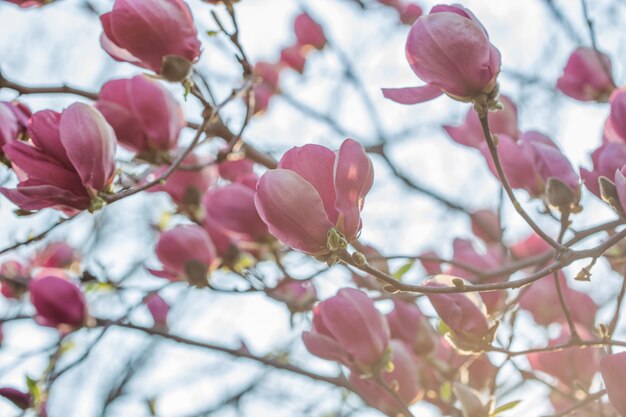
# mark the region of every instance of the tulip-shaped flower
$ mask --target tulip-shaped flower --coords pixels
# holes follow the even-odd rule
[[[467,9],[459,5],[436,5],[429,13],[418,18],[410,29],[406,45],[406,57],[411,67],[417,76],[428,84],[424,86],[395,89],[382,89],[386,97],[402,104],[414,104],[426,101],[445,93],[455,99],[466,102],[477,101],[491,106],[497,97],[497,77],[500,71],[500,53],[490,42],[486,30],[474,15]]]
[[[207,275],[213,269],[216,258],[215,248],[208,234],[202,227],[195,225],[186,225],[176,227],[161,234],[157,243],[155,251],[158,259],[163,265],[163,270],[149,269],[156,276],[173,281],[184,280],[199,287],[207,286]]]
[[[320,50],[324,48],[327,42],[323,28],[306,13],[303,12],[296,17],[294,23],[294,29],[296,36],[298,45],[303,46],[309,45]]]
[[[270,233],[286,244],[305,253],[316,256],[321,256],[342,248],[357,238],[361,228],[360,212],[366,195],[373,184],[373,171],[372,164],[361,145],[352,139],[346,139],[337,153],[318,145],[307,145],[289,150],[280,161],[278,169],[268,171],[260,178],[255,198],[256,206],[260,216],[268,226]]]
[[[270,293],[272,297],[285,303],[288,307],[290,311],[295,312],[307,311],[311,309],[317,300],[317,291],[311,280],[297,280],[286,278],[277,284],[277,286]]]
[[[608,355],[602,358],[600,365],[601,372],[610,402],[621,417],[626,417],[626,396],[624,396],[624,384],[626,373],[626,352],[616,354]]]
[[[107,190],[113,179],[115,168],[114,158],[116,139],[112,128],[96,108],[80,103],[75,103],[61,113],[48,110],[35,113],[32,117],[29,129],[31,143],[14,141],[4,146],[3,150],[12,163],[20,181],[16,189],[0,188],[0,192],[24,210],[37,210],[49,207],[58,208],[68,212],[98,208],[100,201],[98,193]]]
[[[450,137],[456,142],[462,145],[479,149],[485,141],[483,130],[479,119],[475,110],[471,108],[467,113],[463,124],[458,126],[444,125],[443,127]],[[489,126],[492,134],[505,134],[515,139],[519,138],[520,133],[518,125],[517,107],[510,98],[503,95],[499,98],[504,107],[502,110],[489,112],[488,115]]]
[[[30,110],[23,104],[16,102],[6,102],[0,101],[0,153],[3,146],[17,139],[26,132],[29,119],[31,115]]]
[[[471,293],[432,293],[427,295],[434,308],[441,319],[454,334],[456,342],[462,341],[477,342],[485,341],[493,337],[492,328],[486,316],[486,309],[481,299],[477,294]],[[451,286],[443,283],[450,281],[455,277],[441,275],[427,283],[427,286],[444,288],[442,287]]]
[[[593,101],[606,102],[611,93],[615,88],[612,78],[611,62],[608,56],[591,48],[584,47],[580,47],[571,54],[561,76],[556,85],[559,90],[568,96],[581,101]]]
[[[214,226],[233,238],[253,242],[262,243],[268,241],[268,228],[259,215],[256,208],[254,199],[255,195],[255,190],[240,183],[232,183],[223,187],[213,188],[207,192],[203,199],[203,204],[206,214],[205,223]]]
[[[592,153],[591,157],[593,164],[592,172],[584,168],[580,168],[580,175],[587,189],[599,198],[602,198],[599,181],[600,177],[604,177],[614,183],[615,182],[616,172],[620,170],[626,163],[626,143],[610,142],[602,145]]]
[[[32,261],[32,266],[47,268],[59,268],[61,269],[68,268],[79,259],[78,255],[74,249],[64,242],[55,242],[48,245],[36,254]]]
[[[107,82],[101,89],[96,106],[115,131],[119,143],[131,151],[146,154],[162,151],[167,151],[176,147],[181,130],[185,125],[185,121],[181,106],[172,95],[157,82],[146,77],[140,75],[129,79],[120,79]]]
[[[600,349],[597,347],[585,347],[573,346],[562,350],[530,353],[527,357],[533,369],[539,371],[543,372],[556,378],[564,384],[568,386],[574,386],[578,385],[584,389],[588,389],[595,375],[598,371],[600,366]],[[571,335],[568,327],[564,326],[559,336],[555,339],[550,340],[547,347],[559,346],[568,343],[571,338]],[[576,331],[583,340],[593,340],[592,334],[582,326],[576,326]]]
[[[200,42],[197,38],[197,31],[189,8],[183,0],[116,0],[111,12],[104,14],[100,17],[104,32],[101,38],[102,47],[117,61],[128,62],[153,71],[159,74],[169,81],[175,82],[184,80],[189,74],[192,66],[200,54]]]
[[[86,302],[83,293],[77,285],[70,281],[61,277],[52,275],[48,275],[31,280],[29,285],[30,297],[31,302],[36,311],[35,319],[39,324],[44,326],[55,327],[64,332],[80,327],[84,324],[87,316]]]
[[[170,307],[167,303],[160,295],[155,293],[149,296],[145,303],[154,321],[154,327],[167,329],[167,318],[170,308]]]
[[[314,309],[312,331],[303,333],[303,341],[309,352],[324,359],[337,361],[354,369],[365,372],[384,367],[388,359],[389,330],[386,320],[376,308],[372,300],[364,293],[358,290],[350,288],[344,288],[339,291],[337,295],[322,302]]]
[[[436,342],[436,336],[427,319],[416,305],[406,301],[398,300],[394,300],[394,309],[386,316],[392,338],[401,340],[411,347],[416,354],[420,355],[429,353],[434,349]]]
[[[387,390],[371,378],[365,378],[357,372],[351,372],[350,381],[358,394],[370,405],[382,411],[389,416],[395,416],[406,407],[418,400],[423,392],[420,382],[418,369],[410,349],[400,340],[390,340],[392,371],[381,370],[381,383],[386,384]],[[397,393],[397,398],[389,393],[389,388]]]

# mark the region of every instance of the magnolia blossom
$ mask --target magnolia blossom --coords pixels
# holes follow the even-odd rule
[[[381,371],[382,380],[387,386],[396,391],[397,397],[403,402],[401,403],[386,390],[371,378],[365,378],[357,372],[352,372],[350,376],[350,381],[357,392],[367,403],[389,415],[395,415],[405,407],[417,401],[421,396],[423,392],[420,382],[418,370],[413,356],[409,348],[401,340],[391,340],[389,344],[391,352],[391,362],[393,365],[393,370],[389,372],[385,370]]]
[[[0,101],[0,150],[6,144],[15,140],[20,136],[26,133],[29,120],[31,113],[29,109],[24,104],[17,102],[8,102]]]
[[[414,303],[398,300],[394,300],[394,309],[386,316],[392,338],[401,340],[409,346],[417,354],[426,354],[434,349],[436,342],[436,337],[426,317]]]
[[[291,68],[301,74],[304,72],[305,65],[306,61],[306,57],[302,46],[298,45],[287,47],[281,50],[280,57],[280,62],[285,65]]]
[[[626,142],[626,87],[623,87],[614,91],[610,98],[610,113],[608,121],[610,124],[607,128],[613,132],[609,136],[618,136],[621,142]],[[607,132],[605,128],[605,137]]]
[[[587,189],[599,198],[602,198],[600,189],[599,178],[604,177],[615,183],[616,172],[622,169],[626,163],[626,143],[613,142],[609,142],[603,144],[592,153],[591,157],[593,164],[593,170],[590,171],[584,168],[580,168],[580,175]]]
[[[297,280],[286,278],[277,284],[275,288],[270,293],[272,297],[285,303],[292,312],[307,311],[311,309],[317,300],[317,291],[311,280]]]
[[[598,101],[603,102],[607,100],[611,93],[615,88],[612,78],[612,69],[611,62],[608,56],[595,50],[592,48],[580,47],[571,54],[563,71],[563,75],[559,78],[556,85],[559,90],[565,94],[575,99],[583,101]]]
[[[491,210],[487,209],[483,209],[472,212],[470,215],[472,232],[478,237],[486,243],[498,243],[501,239],[502,230],[500,224],[500,220],[498,214]]]
[[[626,398],[624,395],[624,377],[626,374],[626,352],[616,354],[608,355],[602,358],[600,366],[601,372],[610,402],[621,417],[626,416]]]
[[[4,278],[4,279],[0,281],[0,292],[5,298],[19,299],[27,289],[28,283],[31,277],[31,268],[16,260],[9,260],[4,262],[0,266],[0,276]]]
[[[324,359],[337,361],[353,368],[365,370],[380,366],[385,357],[389,342],[389,330],[386,320],[376,308],[372,300],[364,293],[358,290],[350,288],[344,288],[339,291],[337,295],[318,304],[314,310],[312,331],[303,333],[303,341],[308,350],[313,354]]]
[[[514,102],[506,96],[502,95],[498,98],[503,106],[502,110],[488,112],[489,127],[492,134],[505,134],[517,140],[521,133],[518,126],[518,121],[517,108]],[[467,113],[463,124],[457,126],[445,125],[443,127],[450,137],[456,142],[462,145],[480,149],[480,146],[485,142],[485,138],[481,124],[478,115],[474,109],[470,109]]]
[[[46,268],[69,268],[72,264],[78,260],[78,255],[74,249],[65,242],[55,242],[48,245],[38,252],[32,260],[32,265],[34,266]]]
[[[101,38],[101,45],[110,56],[118,61],[128,62],[153,71],[161,75],[170,82],[181,81],[187,77],[193,64],[200,55],[200,42],[197,38],[197,31],[189,8],[183,0],[115,0],[112,11],[104,14],[100,17],[104,31]]]
[[[155,327],[167,328],[167,319],[170,307],[167,303],[159,294],[155,293],[148,297],[148,298],[145,302],[146,307],[147,307],[154,321]]]
[[[142,153],[158,151],[166,151],[176,147],[179,135],[186,122],[180,105],[171,94],[156,81],[144,76],[139,75],[129,79],[120,79],[107,82],[100,91],[96,105],[113,128],[120,144],[132,151]]]
[[[294,21],[294,30],[297,40],[298,45],[303,46],[309,45],[321,50],[325,47],[327,40],[323,28],[306,13],[303,12],[296,17]]]
[[[239,177],[245,176],[253,173],[254,162],[252,160],[245,158],[239,158],[241,159],[227,160],[223,161],[218,164],[218,169],[220,177],[227,180],[232,182],[236,182]]]
[[[277,169],[268,171],[260,178],[255,198],[256,206],[260,216],[267,225],[270,233],[286,244],[305,253],[316,256],[328,254],[331,250],[335,250],[356,239],[361,229],[360,213],[365,197],[373,183],[373,170],[372,163],[359,143],[351,139],[346,139],[336,153],[320,145],[307,145],[289,150],[280,161]],[[337,239],[329,245],[329,236],[334,233]]]
[[[38,323],[44,326],[55,327],[63,331],[76,328],[83,325],[87,316],[86,304],[84,296],[82,292],[78,286],[69,280],[53,275],[47,275],[31,280],[29,284],[30,299],[36,311],[35,319]]]
[[[515,243],[510,246],[511,251],[514,256],[519,259],[523,259],[542,254],[553,249],[543,238],[541,238],[535,231],[526,238]]]
[[[44,5],[50,4],[56,0],[5,0],[11,3],[15,4],[22,8],[37,7],[46,6]]]
[[[417,76],[428,84],[424,86],[395,89],[383,89],[383,93],[386,97],[402,104],[414,104],[430,100],[444,93],[460,101],[472,101],[480,98],[493,99],[497,94],[497,77],[500,71],[500,53],[490,42],[486,30],[474,15],[467,9],[459,5],[437,5],[431,9],[430,14],[419,17],[411,27],[406,44],[406,57],[411,67]]]
[[[157,257],[163,266],[162,270],[149,269],[154,275],[163,278],[173,281],[180,280],[185,280],[194,285],[201,287],[206,286],[208,273],[213,269],[216,258],[215,248],[208,234],[202,227],[195,225],[185,225],[176,227],[160,234],[155,251]]]
[[[11,161],[20,181],[16,189],[0,188],[0,192],[24,210],[37,210],[49,207],[57,208],[69,212],[87,209],[100,192],[106,191],[112,182],[115,170],[114,158],[116,139],[112,128],[96,108],[80,103],[74,103],[61,113],[47,110],[36,113],[32,116],[29,131],[31,142],[13,141],[3,147],[4,152]]]

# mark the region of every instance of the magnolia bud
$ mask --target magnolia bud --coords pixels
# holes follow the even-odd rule
[[[168,55],[164,57],[164,58],[160,72],[164,79],[171,82],[179,82],[185,80],[189,75],[192,69],[193,63],[187,59],[183,57],[175,55]]]

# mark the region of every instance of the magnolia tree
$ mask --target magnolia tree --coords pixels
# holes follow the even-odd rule
[[[393,0],[305,2],[142,0],[93,1],[11,0],[0,3],[2,32],[14,49],[0,60],[0,111],[2,246],[0,253],[1,312],[0,389],[2,415],[70,416],[353,415],[489,417],[498,416],[626,416],[626,323],[620,320],[626,288],[626,92],[613,72],[612,58],[620,57],[620,34],[611,30],[626,14],[620,4],[540,1],[518,5],[490,2],[444,5]]]

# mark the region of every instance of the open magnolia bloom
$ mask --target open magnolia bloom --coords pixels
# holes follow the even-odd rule
[[[259,180],[255,198],[256,207],[261,218],[267,225],[271,234],[293,248],[314,256],[322,256],[343,248],[356,239],[361,229],[361,220],[360,215],[365,196],[369,191],[373,183],[373,169],[371,161],[360,144],[352,139],[346,139],[337,152],[319,145],[307,145],[290,149],[280,161],[277,169],[266,172]]]
[[[497,77],[500,71],[500,53],[490,42],[485,28],[469,10],[459,5],[436,5],[429,13],[418,18],[413,25],[408,36],[406,46],[406,57],[415,74],[428,84],[418,87],[382,89],[385,97],[402,104],[416,104],[436,98],[444,93],[460,101],[490,100],[497,98]]]

